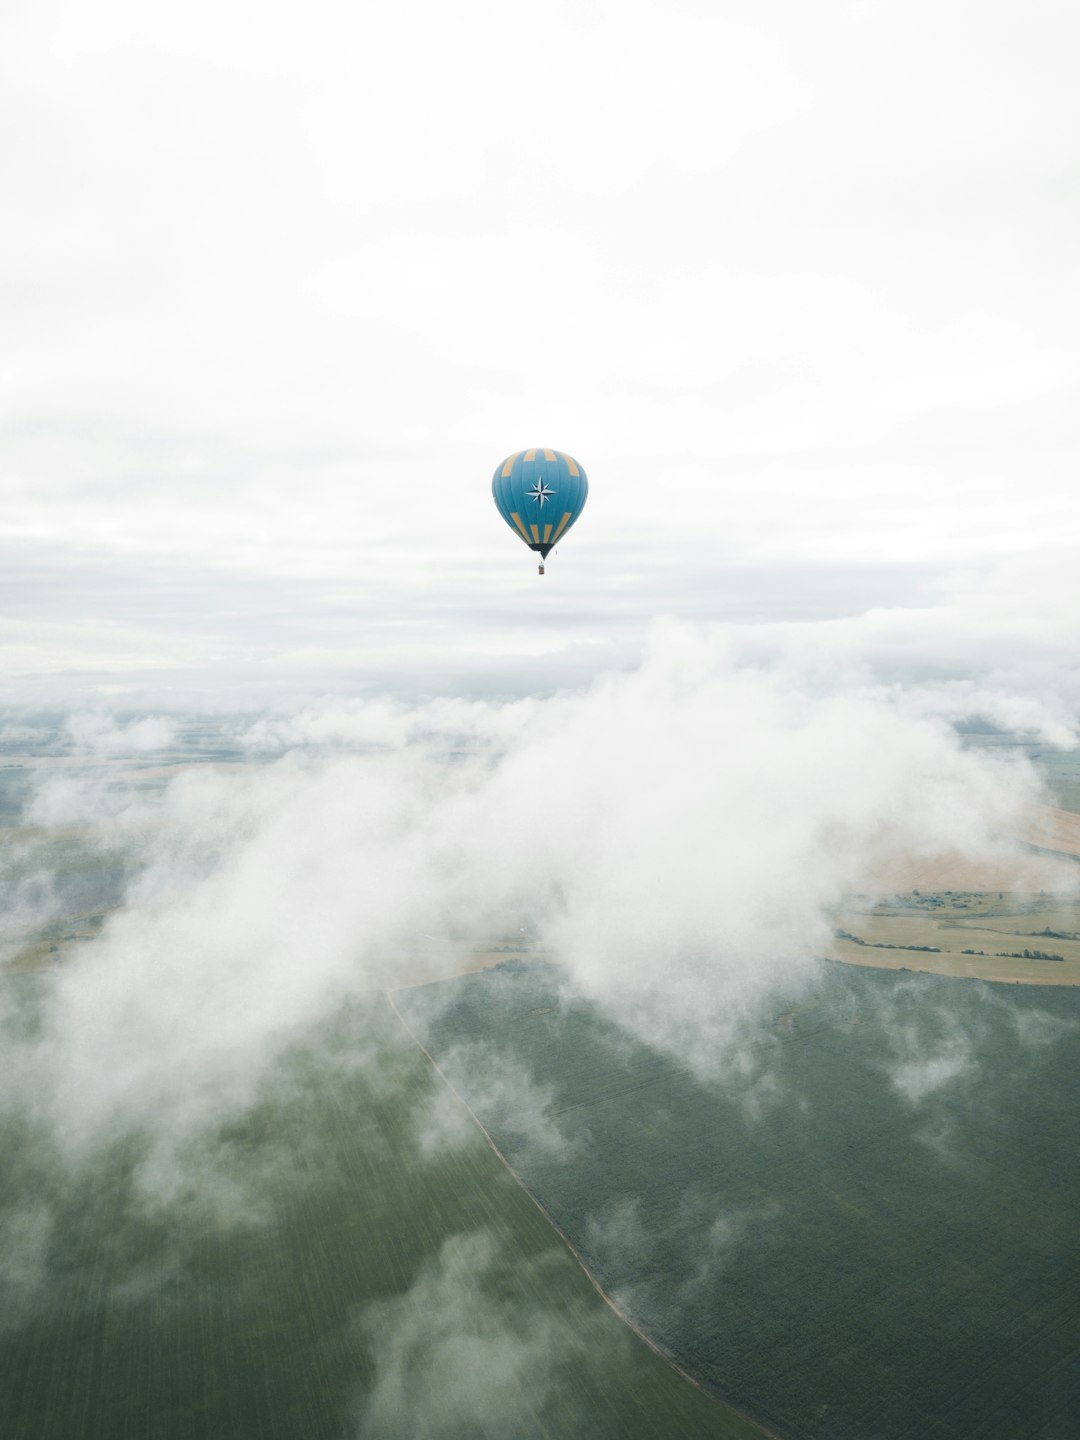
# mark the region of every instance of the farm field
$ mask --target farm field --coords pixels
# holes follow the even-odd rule
[[[1080,909],[1074,895],[973,891],[949,891],[932,893],[915,892],[881,901],[851,899],[835,917],[834,938],[827,952],[829,958],[862,965],[1048,986],[1080,984]]]
[[[5,1119],[0,1194],[5,1300],[0,1319],[0,1434],[7,1440],[214,1440],[414,1437],[681,1436],[759,1440],[763,1432],[693,1386],[650,1350],[605,1305],[549,1224],[450,1095],[382,997],[374,997],[294,1049],[253,1111],[198,1144],[181,1145],[148,1193],[145,1180],[158,1136],[118,1139],[107,1153],[71,1172],[29,1123]],[[30,1025],[47,976],[18,973],[2,981],[10,1026]],[[447,1142],[423,1143],[434,1114]]]
[[[997,985],[823,963],[813,989],[778,1001],[745,1045],[738,1084],[700,1083],[673,1058],[650,1051],[582,1004],[563,999],[555,967],[479,974],[399,994],[396,1001],[529,1185],[623,1308],[701,1381],[794,1440],[1072,1440],[1080,1415],[1080,1156],[1074,1138],[1080,1091],[1080,990]],[[501,1071],[531,1076],[533,1104],[509,1103]]]

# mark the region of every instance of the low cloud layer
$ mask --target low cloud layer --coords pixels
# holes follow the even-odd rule
[[[42,1032],[7,1064],[7,1100],[31,1095],[73,1154],[122,1129],[151,1127],[180,1143],[251,1100],[262,1075],[294,1035],[358,989],[390,988],[469,966],[473,947],[527,924],[562,966],[569,992],[594,999],[629,1030],[708,1075],[733,1064],[741,1027],[770,989],[809,976],[830,932],[825,914],[844,892],[862,889],[895,858],[953,852],[1001,858],[1039,788],[1028,767],[965,751],[926,702],[872,688],[837,691],[786,666],[747,667],[698,631],[670,628],[657,633],[649,660],[636,672],[611,676],[584,694],[504,706],[446,701],[418,708],[325,704],[291,717],[258,721],[236,740],[266,758],[234,770],[192,766],[155,791],[65,769],[47,772],[24,818],[125,857],[133,869],[122,906],[50,976]],[[123,741],[141,748],[142,728],[70,723],[93,757]],[[37,887],[48,904],[49,855],[39,854]]]

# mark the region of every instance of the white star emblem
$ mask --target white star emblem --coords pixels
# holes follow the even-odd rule
[[[532,490],[525,492],[537,502],[538,506],[542,509],[545,502],[557,493],[557,492],[547,487],[542,476],[536,480]]]

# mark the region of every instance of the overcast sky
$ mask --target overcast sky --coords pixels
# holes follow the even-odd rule
[[[1080,14],[1071,3],[795,3],[325,3],[14,3],[0,22],[0,694],[11,703],[62,693],[263,695],[282,689],[524,692],[583,681],[601,665],[633,659],[657,616],[732,623],[739,642],[887,652],[901,669],[1033,664],[1059,673],[1080,648],[1080,507],[1077,502],[1080,97],[1075,76]],[[589,508],[543,578],[492,506],[490,474],[507,453],[535,443],[569,450],[591,476]]]

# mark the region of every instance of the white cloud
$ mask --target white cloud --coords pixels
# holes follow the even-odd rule
[[[565,1133],[553,1108],[555,1096],[551,1087],[537,1083],[526,1065],[514,1056],[500,1051],[493,1043],[456,1044],[439,1056],[439,1068],[458,1094],[443,1087],[432,1092],[414,1118],[421,1152],[430,1153],[460,1145],[474,1130],[469,1114],[470,1109],[486,1128],[499,1133],[501,1147],[512,1164],[526,1169],[536,1162],[562,1162],[580,1157],[582,1141]],[[468,1095],[468,1108],[458,1099],[457,1095]]]
[[[174,745],[176,739],[175,724],[170,718],[162,716],[148,716],[120,723],[108,714],[77,712],[66,720],[66,732],[72,746],[81,753],[115,756],[129,755],[134,756],[159,755]]]
[[[947,726],[880,688],[836,691],[783,664],[747,667],[701,631],[672,628],[656,632],[648,661],[635,673],[611,675],[589,692],[511,706],[451,705],[374,711],[376,733],[396,744],[370,749],[372,715],[362,706],[323,707],[255,734],[314,746],[233,772],[193,766],[155,795],[49,771],[27,818],[72,831],[135,869],[122,908],[53,975],[44,1034],[34,1053],[35,1105],[49,1109],[62,1140],[75,1154],[120,1128],[150,1128],[177,1152],[228,1114],[249,1106],[262,1077],[297,1035],[354,992],[423,980],[425,935],[447,936],[458,947],[531,920],[558,959],[572,993],[588,995],[638,1036],[677,1055],[704,1075],[735,1071],[753,1089],[740,1042],[766,995],[809,978],[831,930],[825,914],[846,891],[865,891],[889,860],[953,851],[1009,859],[1008,842],[1039,790],[1028,768],[962,749]],[[327,746],[330,739],[364,745],[359,754]]]
[[[536,1425],[536,1418],[559,1393],[561,1371],[578,1343],[565,1315],[522,1300],[528,1289],[524,1265],[516,1265],[517,1294],[499,1294],[489,1280],[500,1264],[498,1244],[483,1232],[453,1237],[444,1244],[437,1260],[428,1262],[411,1288],[401,1295],[366,1308],[359,1321],[375,1366],[375,1378],[360,1418],[359,1433],[365,1437],[421,1435],[433,1437],[518,1433]]]
[[[902,1048],[907,1057],[891,1068],[890,1077],[894,1086],[912,1105],[916,1105],[960,1079],[970,1079],[975,1072],[977,1063],[970,1042],[966,1036],[957,1034],[924,1050],[913,1031],[908,1030],[901,1037]]]

